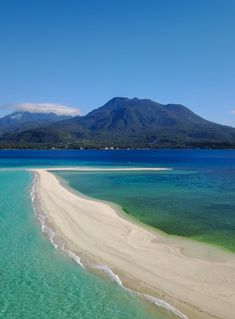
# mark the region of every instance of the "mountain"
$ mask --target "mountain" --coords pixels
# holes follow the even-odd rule
[[[55,122],[60,121],[71,118],[71,116],[63,116],[52,113],[41,113],[21,112],[15,112],[11,114],[0,118],[0,134],[3,134],[9,132],[14,132],[14,133],[26,130],[38,128],[47,126],[48,125]]]
[[[23,147],[50,147],[52,146],[74,148],[80,147],[89,148],[101,148],[105,147],[124,148],[133,148],[190,147],[235,148],[235,128],[221,125],[211,122],[199,116],[183,105],[177,104],[171,104],[163,105],[148,99],[140,99],[136,98],[130,99],[122,97],[117,97],[112,99],[100,108],[96,109],[84,116],[78,116],[53,123],[46,126],[34,129],[28,129],[15,133],[5,134],[0,137],[0,145],[19,145]]]

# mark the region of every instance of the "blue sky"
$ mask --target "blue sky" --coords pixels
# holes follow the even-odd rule
[[[8,104],[30,103],[57,104],[80,108],[82,114],[102,105],[112,97],[119,96],[150,98],[161,103],[182,103],[200,115],[217,122],[235,125],[235,115],[231,111],[235,109],[235,1],[225,0],[107,0],[46,0],[34,1],[0,0],[0,103],[1,107],[0,114],[3,114],[3,105]]]

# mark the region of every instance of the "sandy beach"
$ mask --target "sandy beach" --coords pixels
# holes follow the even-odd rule
[[[109,266],[114,273],[118,275],[125,286],[137,291],[163,299],[181,312],[177,315],[185,314],[190,319],[212,318],[235,319],[235,254],[229,253],[212,246],[199,243],[189,240],[166,235],[135,223],[120,214],[112,205],[77,194],[64,187],[53,173],[45,169],[31,169],[37,176],[37,189],[41,207],[49,222],[60,236],[66,240],[66,246],[79,256],[84,263],[91,261]],[[137,168],[133,170],[150,170],[150,168]],[[63,167],[57,170],[65,170]]]
[[[53,168],[54,167],[44,169],[44,170],[51,171],[91,171],[168,171],[173,170],[170,168],[158,168],[146,167],[142,168],[138,167],[126,168],[110,168],[104,167],[106,168],[94,167],[80,167],[76,166],[74,167],[65,167],[57,168],[59,167]]]

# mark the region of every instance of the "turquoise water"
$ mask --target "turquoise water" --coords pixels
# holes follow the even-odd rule
[[[101,278],[86,271],[53,247],[47,238],[43,237],[38,223],[33,213],[29,190],[29,186],[32,179],[29,173],[24,171],[0,171],[0,178],[0,293],[0,318],[9,319],[19,318],[26,319],[41,318],[52,319],[57,318],[61,319],[66,318],[92,319],[96,318],[109,319],[125,318],[150,319],[157,318],[161,319],[174,318],[166,313],[154,312],[138,298],[126,292],[110,280]]]
[[[185,236],[219,245],[235,252],[235,151],[173,150],[141,151],[73,151],[0,151],[0,318],[9,319],[55,318],[104,319],[154,319],[172,319],[173,315],[146,304],[140,298],[125,291],[115,283],[106,278],[102,278],[83,269],[60,251],[54,248],[48,239],[42,234],[33,210],[30,195],[31,174],[21,169],[28,167],[64,167],[77,165],[82,166],[115,167],[126,166],[170,167],[175,170],[170,172],[106,173],[83,173],[61,172],[60,175],[68,181],[72,187],[90,196],[111,201],[124,207],[130,215],[143,222],[170,233]]]
[[[94,172],[85,173],[71,172],[62,172],[58,174],[68,181],[69,185],[85,194],[95,198],[105,200],[119,204],[131,216],[144,223],[160,229],[169,234],[178,235],[218,245],[229,250],[235,251],[235,193],[234,172],[228,169],[220,171],[191,169],[183,170],[178,170],[166,172],[128,172],[122,173],[118,172],[104,172],[100,173]]]

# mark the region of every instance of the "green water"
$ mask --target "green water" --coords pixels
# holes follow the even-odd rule
[[[60,251],[54,248],[48,239],[42,233],[34,214],[30,197],[30,185],[32,178],[28,172],[17,170],[27,167],[65,167],[79,165],[104,167],[136,166],[147,167],[171,167],[175,170],[171,172],[105,173],[84,173],[62,172],[58,174],[74,188],[89,196],[114,202],[125,208],[130,215],[143,222],[170,233],[212,243],[231,250],[235,252],[235,150],[164,150],[142,151],[34,151],[0,151],[0,182],[0,318],[9,319],[68,319],[172,319],[173,315],[145,303],[138,297],[127,292],[107,278],[102,278],[83,269]],[[14,170],[3,171],[10,168]]]
[[[20,171],[0,171],[0,318],[9,319],[32,319],[36,318],[57,319],[69,318],[90,319],[115,319],[119,318],[132,319],[165,319],[174,318],[170,314],[155,311],[137,297],[125,291],[110,280],[101,278],[86,271],[53,247],[48,239],[43,237],[38,223],[33,212],[29,193],[32,177],[28,172]]]
[[[95,198],[109,201],[121,205],[126,212],[140,221],[162,230],[169,234],[178,235],[218,245],[229,250],[235,251],[235,182],[234,184],[235,171],[226,167],[222,169],[216,167],[216,169],[177,170],[166,172],[98,172],[59,172],[59,176],[65,179],[71,187],[80,191],[85,194]]]

